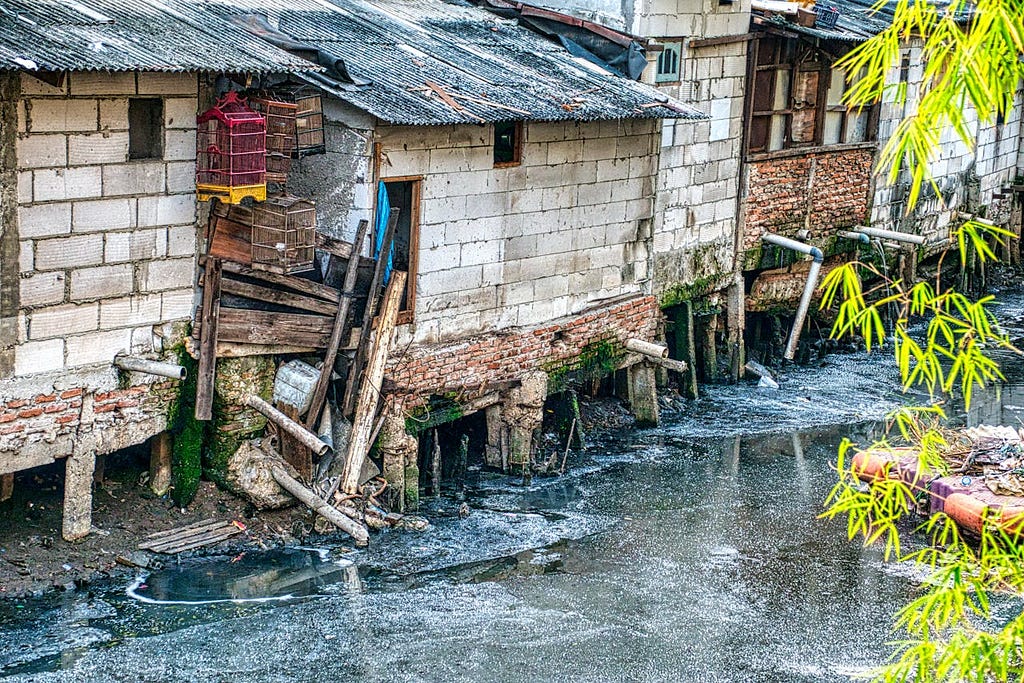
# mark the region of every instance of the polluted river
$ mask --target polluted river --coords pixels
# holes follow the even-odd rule
[[[877,551],[846,540],[845,524],[817,518],[835,475],[830,467],[844,435],[862,443],[877,434],[882,416],[907,398],[898,389],[890,355],[835,355],[785,372],[779,391],[748,385],[705,387],[705,397],[664,413],[660,428],[624,431],[591,443],[569,474],[530,483],[502,477],[474,477],[467,491],[468,517],[457,514],[457,499],[427,500],[424,513],[432,522],[425,532],[391,531],[374,536],[369,549],[351,553],[335,547],[290,548],[184,561],[132,579],[36,600],[0,602],[0,679],[15,681],[848,681],[886,660],[894,612],[914,594],[914,576],[905,567],[884,563]],[[1004,366],[1011,382],[977,401],[965,421],[1017,425],[1024,408],[1024,363],[1009,359]],[[1024,322],[1024,299],[1015,296],[1001,314],[1016,335]]]

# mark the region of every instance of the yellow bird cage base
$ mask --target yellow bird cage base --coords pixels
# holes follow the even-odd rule
[[[198,201],[207,201],[214,198],[218,199],[222,203],[235,205],[239,204],[248,197],[258,202],[265,201],[267,197],[267,189],[265,184],[230,187],[210,184],[196,184]]]

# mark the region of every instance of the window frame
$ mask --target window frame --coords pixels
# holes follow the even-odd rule
[[[510,121],[506,122],[495,123],[491,126],[492,132],[492,150],[493,168],[508,168],[520,166],[522,163],[522,152],[524,132],[524,126],[522,121]],[[498,134],[498,125],[511,124],[514,130],[513,157],[511,161],[496,161]]]
[[[386,185],[390,183],[411,183],[411,188],[409,236],[409,261],[405,295],[406,307],[399,311],[397,324],[401,325],[410,324],[415,320],[416,287],[418,276],[419,241],[422,195],[422,186],[425,176],[421,175],[382,177],[378,180]]]
[[[660,38],[656,41],[661,49],[655,64],[655,71],[654,75],[655,85],[676,85],[681,83],[682,79],[683,53],[683,47],[684,41],[680,38]],[[671,51],[675,53],[677,62],[674,73],[661,73],[661,60]]]

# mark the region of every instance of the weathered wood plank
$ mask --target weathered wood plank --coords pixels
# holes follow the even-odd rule
[[[372,351],[368,360],[360,388],[346,462],[341,477],[341,485],[344,492],[354,494],[358,492],[359,475],[370,446],[370,439],[377,412],[377,407],[386,364],[405,286],[407,274],[396,270],[391,277],[384,299]]]
[[[221,292],[260,301],[267,302],[327,315],[332,315],[337,307],[328,302],[315,298],[295,293],[285,292],[265,286],[242,281],[231,277],[224,277],[221,282]]]
[[[222,268],[227,272],[243,275],[251,279],[282,287],[323,299],[331,303],[337,304],[340,298],[340,292],[326,285],[294,276],[275,273],[268,271],[255,270],[241,263],[225,262]]]
[[[355,248],[347,269],[343,286],[342,296],[337,307],[331,334],[322,368],[313,392],[310,409],[307,415],[306,424],[307,429],[315,429],[322,411],[330,379],[342,340],[352,296],[357,280],[361,249],[368,231],[369,222],[363,219],[359,224],[355,244]]]
[[[212,420],[212,411],[216,362],[216,347],[218,335],[219,310],[220,304],[221,260],[214,258],[210,258],[206,260],[203,292],[202,319],[197,377],[197,390],[195,410],[195,419],[202,421]]]
[[[329,341],[333,321],[327,317],[308,314],[297,314],[225,308],[220,311],[219,321],[218,340],[248,344],[273,345],[286,344],[319,349],[326,348]]]
[[[214,217],[213,222],[212,238],[210,242],[209,256],[247,265],[251,265],[251,227],[230,220],[226,218]]]

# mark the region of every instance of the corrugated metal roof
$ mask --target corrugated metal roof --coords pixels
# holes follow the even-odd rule
[[[224,19],[250,12],[262,12],[287,35],[342,57],[352,77],[372,82],[366,87],[325,88],[337,97],[387,123],[416,125],[532,120],[594,120],[628,118],[706,118],[699,110],[669,99],[657,89],[609,73],[570,55],[565,49],[530,30],[461,0],[207,0],[205,6]],[[458,103],[460,112],[427,84],[435,84]]]
[[[135,71],[287,72],[319,69],[314,64],[280,49],[206,12],[201,2],[181,3],[164,3],[157,0],[1,0],[0,5],[0,70],[55,71],[74,70]]]
[[[875,9],[877,3],[873,0],[826,0],[821,3],[838,9],[840,13],[834,28],[810,27],[801,26],[785,17],[776,15],[765,21],[792,31],[821,39],[848,42],[863,42],[881,32],[891,24],[896,5],[896,0],[888,0],[881,8]],[[950,3],[943,1],[936,1],[931,3],[938,11],[944,11]]]

